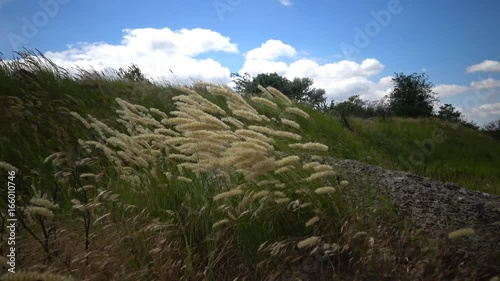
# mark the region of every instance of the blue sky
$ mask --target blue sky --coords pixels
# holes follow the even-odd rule
[[[35,2],[18,0],[0,0],[0,50],[6,58],[10,58],[15,50],[37,48],[60,65],[67,67],[119,68],[135,63],[149,76],[173,79],[170,69],[178,80],[196,78],[218,83],[230,83],[229,72],[257,74],[267,72],[276,72],[287,77],[309,77],[315,81],[315,87],[325,88],[330,99],[341,100],[358,93],[365,99],[377,99],[389,92],[392,86],[391,77],[396,71],[408,74],[426,72],[440,98],[442,103],[451,103],[470,118],[481,124],[500,117],[500,36],[497,29],[500,24],[500,1],[432,0],[346,0],[342,1],[266,0],[227,0],[111,1],[40,0]]]

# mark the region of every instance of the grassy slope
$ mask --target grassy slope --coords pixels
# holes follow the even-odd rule
[[[330,154],[335,157],[357,160],[390,169],[409,171],[441,181],[449,181],[463,186],[467,188],[496,194],[500,194],[500,143],[489,136],[465,127],[455,125],[436,119],[420,119],[390,118],[386,120],[370,120],[354,118],[351,120],[352,132],[342,127],[339,121],[327,115],[303,106],[302,108],[310,114],[312,118],[302,125],[303,134],[326,144],[330,147]]]
[[[19,64],[0,68],[0,132],[0,160],[10,163],[21,169],[26,179],[18,182],[18,205],[26,204],[33,194],[28,189],[30,184],[36,185],[40,191],[47,190],[52,195],[59,184],[53,179],[54,170],[42,161],[53,152],[72,151],[78,155],[78,138],[93,139],[85,127],[67,114],[72,110],[84,116],[88,113],[112,127],[117,127],[115,111],[118,107],[114,99],[116,97],[147,107],[155,107],[167,113],[174,108],[171,98],[181,92],[171,87],[136,84],[86,73],[77,80],[52,75],[55,66],[48,66],[32,76],[22,78],[11,73]],[[390,119],[386,121],[352,119],[353,133],[343,128],[336,119],[301,105],[297,105],[310,114],[311,118],[307,120],[301,118],[295,119],[301,126],[302,130],[286,129],[304,136],[302,142],[317,141],[329,146],[331,156],[358,160],[393,169],[408,169],[398,161],[399,154],[407,157],[418,148],[414,141],[428,139],[435,128],[442,128],[447,137],[445,142],[436,145],[434,153],[425,158],[425,165],[411,167],[416,173],[434,178],[458,183],[470,188],[499,194],[500,143],[477,132],[460,127],[456,128],[437,120],[418,120]],[[122,235],[128,238],[117,249],[131,254],[127,260],[120,260],[119,264],[133,265],[131,272],[149,267],[152,254],[148,252],[162,236],[143,232],[150,222],[140,214],[133,216],[113,211],[114,224],[111,228],[97,227],[92,229],[99,238],[92,242],[97,253],[102,245],[101,251],[106,252],[107,246],[122,242]],[[270,226],[249,220],[248,227],[240,225],[233,230],[239,232],[238,244],[245,242],[252,246],[259,244],[254,240],[278,239],[291,230],[290,221],[298,221],[286,212],[282,214],[270,212],[268,217],[261,218],[264,222],[271,221]],[[168,205],[180,205],[180,202],[167,202],[172,194],[161,187],[160,183],[152,184],[150,193],[140,197],[119,183],[114,187],[119,191],[122,199],[146,208],[153,217],[160,217]],[[192,220],[189,244],[202,245],[199,249],[186,247],[191,250],[213,252],[211,248],[207,249],[206,236],[209,232],[214,211],[209,208],[210,212],[204,213]],[[350,220],[348,215],[337,220],[333,215],[330,221],[321,222],[321,229],[335,229],[339,223]],[[181,199],[186,191],[198,196],[206,187],[202,184],[196,184],[202,190],[198,193],[182,188],[174,188]],[[279,114],[250,101],[260,112],[272,117]],[[371,231],[360,224],[359,229],[354,228],[341,237],[351,237],[358,231]],[[380,236],[381,243],[391,243],[395,249],[406,249],[390,239]],[[301,225],[294,225],[294,234],[300,236],[305,231]],[[218,97],[208,98],[226,110],[226,106]],[[329,202],[325,200],[327,213],[337,213]],[[36,69],[45,62],[34,62],[26,64]],[[289,150],[285,143],[278,142],[275,146],[283,150]],[[72,228],[78,220],[66,220]],[[310,214],[303,214],[301,218],[307,220]],[[160,259],[157,264],[169,264]],[[370,263],[377,269],[378,262]],[[252,227],[260,224],[263,229]],[[228,244],[234,237],[228,236]],[[201,207],[195,202],[192,207]],[[221,247],[215,251],[226,251]],[[373,229],[379,229],[376,222]],[[136,231],[130,231],[131,224]],[[394,256],[399,256],[398,252],[393,252]],[[108,229],[115,229],[112,234]],[[80,231],[78,238],[83,237]],[[200,202],[207,201],[203,197]]]

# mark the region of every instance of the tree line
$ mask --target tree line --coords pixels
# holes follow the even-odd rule
[[[434,105],[440,101],[433,89],[433,85],[425,73],[407,75],[402,73],[396,73],[392,80],[394,87],[390,93],[379,100],[371,101],[365,101],[358,95],[351,96],[347,100],[338,102],[332,100],[328,105],[325,90],[313,87],[314,81],[309,78],[296,78],[290,80],[275,73],[262,73],[253,78],[246,72],[244,76],[233,72],[230,77],[235,84],[235,90],[242,95],[254,95],[259,93],[258,85],[274,87],[290,98],[307,104],[319,110],[338,117],[343,125],[350,129],[349,117],[371,118],[378,117],[384,119],[391,116],[415,118],[437,117],[443,120],[451,122],[458,122],[467,127],[484,131],[500,140],[500,119],[491,122],[481,128],[474,122],[465,118],[452,104],[446,104],[440,106],[438,111],[434,112]]]

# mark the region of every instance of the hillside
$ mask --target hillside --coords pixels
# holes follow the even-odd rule
[[[3,169],[17,168],[16,185],[18,227],[21,231],[18,264],[26,271],[52,271],[84,280],[169,280],[166,276],[191,280],[222,280],[266,278],[274,280],[299,260],[303,265],[312,255],[310,249],[332,262],[315,277],[332,276],[361,280],[395,277],[407,271],[408,279],[424,275],[433,280],[464,277],[472,278],[491,277],[495,274],[464,257],[464,269],[458,269],[454,263],[462,258],[431,243],[410,226],[395,226],[390,207],[372,212],[349,203],[339,190],[347,190],[357,177],[311,160],[311,155],[355,160],[387,169],[407,171],[439,181],[454,183],[471,190],[500,195],[500,142],[479,132],[435,119],[351,119],[353,131],[346,130],[337,119],[298,103],[289,101],[271,89],[259,94],[259,98],[242,98],[227,88],[198,82],[193,88],[133,82],[83,70],[75,77],[43,58],[25,57],[24,61],[1,61],[0,66],[0,161]],[[399,258],[406,249],[416,255],[407,262]],[[387,259],[381,265],[375,253],[387,253]],[[2,239],[2,251],[6,251],[6,242]],[[384,241],[379,248],[372,241]],[[66,247],[75,242],[74,251]],[[2,189],[8,184],[1,178]]]

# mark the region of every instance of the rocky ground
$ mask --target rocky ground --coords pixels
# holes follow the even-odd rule
[[[476,261],[481,270],[500,274],[500,197],[482,192],[471,191],[451,183],[445,183],[434,181],[430,179],[405,172],[388,170],[351,160],[345,160],[329,158],[324,161],[337,168],[352,181],[352,189],[365,189],[369,182],[374,199],[382,195],[392,203],[397,213],[403,217],[411,220],[416,228],[421,229],[425,235],[437,235],[465,228],[473,228],[476,234],[470,237],[465,237],[454,243],[456,254],[467,256]]]

